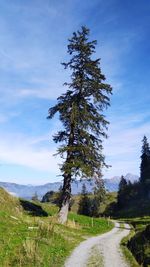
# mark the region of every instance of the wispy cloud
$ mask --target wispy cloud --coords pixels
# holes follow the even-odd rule
[[[35,138],[28,138],[24,136],[19,135],[17,136],[12,135],[8,135],[6,136],[1,136],[0,145],[1,148],[0,153],[0,161],[6,164],[14,164],[34,168],[35,170],[52,172],[53,173],[58,174],[60,173],[59,169],[58,164],[59,159],[53,156],[56,151],[48,146],[47,147],[47,148],[43,146],[43,147],[37,145],[42,141],[48,141],[48,134],[47,136],[43,136],[33,139]],[[35,146],[36,143],[36,148]]]
[[[146,135],[150,141],[150,125],[149,121],[144,121],[150,117],[150,112],[138,114],[135,115],[133,114],[128,114],[125,116],[119,114],[116,122],[116,116],[113,118],[111,118],[111,123],[109,129],[109,137],[104,143],[104,150],[108,163],[113,166],[108,170],[107,170],[106,174],[110,177],[114,175],[125,174],[128,172],[139,174],[140,163],[141,149],[141,145],[142,145],[141,141],[144,135]]]

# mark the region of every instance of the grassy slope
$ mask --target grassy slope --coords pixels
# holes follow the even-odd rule
[[[62,266],[66,258],[74,247],[82,240],[86,237],[106,232],[112,228],[112,224],[107,222],[105,219],[94,219],[84,216],[80,216],[73,213],[69,214],[68,224],[64,226],[57,224],[55,214],[57,213],[57,209],[55,206],[44,204],[40,207],[37,203],[32,203],[22,200],[21,203],[18,199],[11,196],[2,189],[0,187],[0,263],[2,267],[13,266],[37,266],[47,267],[50,266],[57,267]]]

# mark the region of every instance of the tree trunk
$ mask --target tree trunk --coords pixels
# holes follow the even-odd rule
[[[66,223],[68,215],[69,208],[71,197],[71,167],[70,170],[65,171],[63,175],[64,179],[62,193],[62,200],[61,207],[58,214],[58,222],[62,224]],[[74,122],[72,122],[71,125],[70,130],[70,134],[69,138],[68,147],[73,146],[74,142]],[[68,150],[67,152],[67,156],[66,163],[72,163],[72,152]]]
[[[71,197],[71,174],[64,174],[64,180],[62,196],[62,200],[61,207],[58,214],[58,222],[62,224],[66,223],[68,215],[69,208]]]

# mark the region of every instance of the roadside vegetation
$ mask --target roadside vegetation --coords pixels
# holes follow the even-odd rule
[[[133,229],[132,229],[129,234],[129,235],[123,238],[121,242],[121,248],[125,257],[127,261],[128,263],[129,261],[130,267],[137,267],[141,266],[139,265],[131,251],[129,250],[127,245],[128,245],[129,240],[133,237],[135,233]]]
[[[134,264],[130,266],[132,267],[141,266],[146,267],[150,266],[150,216],[143,216],[145,217],[134,218],[122,219],[131,225],[132,229],[130,235],[122,240],[122,246],[125,253],[125,254],[130,261],[130,262]],[[134,260],[132,255],[134,255],[136,261]]]
[[[18,199],[9,195],[6,191],[0,188],[0,207],[1,205],[0,214],[0,262],[2,267],[11,266],[40,266],[45,267],[50,266],[57,267],[62,266],[66,258],[77,244],[89,236],[100,234],[109,230],[113,227],[112,223],[104,219],[97,219],[73,213],[69,213],[69,219],[66,225],[59,225],[56,220],[56,216],[58,209],[55,205],[35,202],[30,202]]]
[[[140,265],[145,267],[150,266],[150,225],[149,225],[142,231],[138,231],[129,241],[127,245],[130,250],[133,254]]]

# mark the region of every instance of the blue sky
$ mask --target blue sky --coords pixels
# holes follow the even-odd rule
[[[149,54],[150,48],[150,2],[137,0],[128,1],[112,0],[88,0],[84,1],[74,0],[29,0],[0,0],[0,7],[0,181],[6,181],[27,184],[41,184],[61,180],[58,164],[61,159],[53,156],[58,146],[52,142],[52,136],[61,125],[57,119],[50,121],[46,119],[49,107],[55,104],[56,98],[66,89],[61,85],[69,79],[69,73],[59,64],[67,59],[67,39],[72,36],[72,32],[78,30],[83,24],[91,29],[90,38],[98,41],[96,56],[101,58],[101,68],[107,79],[113,88],[113,95],[111,99],[111,106],[106,113],[107,118],[110,122],[108,133],[109,137],[104,143],[104,153],[108,164],[113,166],[106,171],[104,169],[104,177],[109,178],[115,175],[122,175],[128,172],[139,174],[141,147],[141,140],[144,134],[150,139],[150,110],[149,106],[150,100],[149,88],[150,74],[150,58]]]

